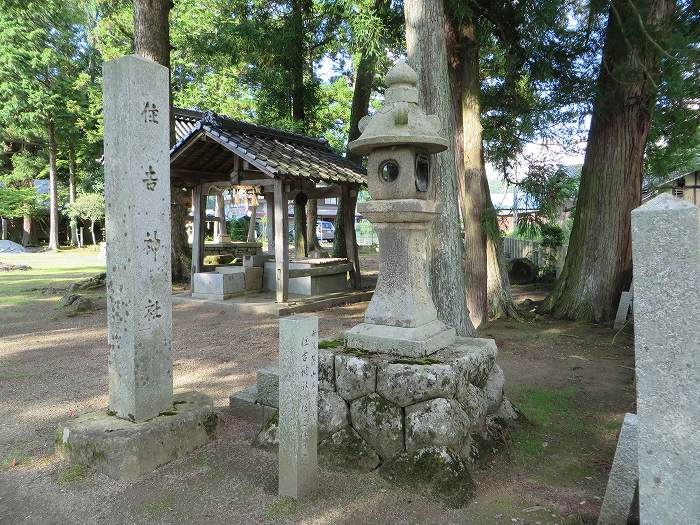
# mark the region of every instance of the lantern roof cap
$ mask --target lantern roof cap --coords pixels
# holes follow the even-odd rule
[[[410,145],[434,153],[446,150],[449,142],[441,136],[441,123],[436,115],[426,115],[418,103],[417,76],[416,72],[402,59],[396,62],[385,76],[386,89],[384,105],[373,115],[363,117],[359,123],[361,134],[359,138],[349,144],[349,151],[354,154],[365,155],[378,148],[405,145]]]

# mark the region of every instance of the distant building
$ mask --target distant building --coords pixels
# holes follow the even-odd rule
[[[650,198],[656,194],[661,193],[670,193],[676,197],[687,201],[695,205],[700,206],[700,166],[691,172],[673,174],[670,178],[659,185],[655,193],[649,193],[645,198]]]

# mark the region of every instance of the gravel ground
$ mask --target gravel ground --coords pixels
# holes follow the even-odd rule
[[[592,523],[604,491],[605,469],[576,483],[544,482],[504,457],[476,475],[477,500],[464,510],[448,509],[435,500],[386,483],[378,474],[348,475],[321,471],[320,492],[296,509],[277,499],[277,454],[250,446],[258,426],[228,411],[228,395],[254,383],[256,370],[277,359],[277,318],[235,314],[227,309],[199,304],[183,304],[174,306],[174,387],[200,390],[211,396],[219,408],[220,422],[216,441],[134,482],[119,482],[89,470],[68,481],[70,470],[53,455],[53,435],[60,423],[87,411],[105,408],[107,401],[107,357],[105,309],[98,301],[98,311],[76,317],[57,314],[53,301],[37,298],[23,316],[20,310],[13,310],[12,323],[4,322],[0,308],[0,460],[0,523],[345,523],[410,524],[477,523],[558,523]],[[500,349],[499,362],[505,371],[508,391],[527,385],[578,386],[588,404],[600,409],[614,424],[631,405],[631,372],[622,364],[632,364],[629,337],[622,336],[615,347],[609,346],[610,331],[569,324],[538,327],[495,322],[486,333],[496,339]],[[320,337],[333,337],[362,320],[366,302],[319,312]],[[614,451],[615,429],[610,443],[582,443],[582,452],[608,465]],[[558,331],[572,333],[556,340]]]

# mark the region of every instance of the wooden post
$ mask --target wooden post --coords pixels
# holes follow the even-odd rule
[[[203,191],[202,183],[200,183],[195,186],[193,193],[193,227],[192,250],[192,263],[191,278],[190,282],[192,283],[194,274],[202,271],[204,255],[204,242],[206,218],[206,195]]]
[[[225,242],[229,241],[225,213],[225,203],[223,193],[220,192],[216,194],[216,212],[215,212],[217,219],[215,223],[215,242]]]
[[[266,232],[268,245],[267,250],[267,254],[275,254],[275,225],[274,194],[273,192],[264,194],[266,205]]]
[[[355,230],[355,212],[357,200],[357,190],[343,185],[342,190],[343,194],[343,198],[346,204],[344,222],[345,238],[347,257],[348,261],[352,264],[353,268],[351,272],[351,284],[354,289],[361,289],[361,278],[358,249]]]
[[[276,295],[276,302],[281,303],[287,302],[288,298],[288,270],[289,264],[288,241],[288,207],[284,184],[284,180],[275,180],[274,191],[275,255]]]

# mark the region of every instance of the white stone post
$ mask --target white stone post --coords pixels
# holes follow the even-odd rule
[[[307,495],[316,488],[318,475],[317,458],[318,390],[318,317],[291,317],[280,319],[279,336],[280,379],[279,386],[279,496],[289,496],[299,499]]]
[[[667,194],[662,194],[632,212],[634,284],[635,345],[639,426],[639,455],[640,517],[642,523],[660,525],[696,523],[700,514],[700,380],[700,227],[697,207]]]
[[[109,407],[119,417],[139,422],[150,419],[173,407],[171,339],[172,335],[169,131],[169,74],[167,68],[148,60],[133,56],[126,56],[104,63],[104,128],[106,225],[107,249],[107,302],[109,354]]]

